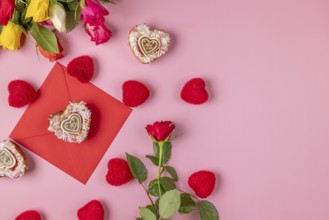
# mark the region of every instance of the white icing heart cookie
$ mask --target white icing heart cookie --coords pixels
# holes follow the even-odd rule
[[[19,177],[23,176],[26,172],[28,168],[25,156],[23,152],[19,147],[18,145],[13,142],[9,140],[5,140],[5,141],[0,142],[0,177],[18,178]]]
[[[169,34],[163,31],[155,29],[152,32],[149,27],[144,24],[134,26],[130,31],[129,38],[129,44],[132,51],[136,57],[140,62],[145,64],[153,61],[157,59],[166,53],[170,44],[170,38]]]
[[[72,143],[80,143],[87,138],[90,127],[91,115],[91,111],[87,107],[83,101],[79,103],[71,103],[67,106],[65,110],[56,113],[50,116],[49,121],[49,125],[48,130],[56,135],[60,139],[67,142]]]

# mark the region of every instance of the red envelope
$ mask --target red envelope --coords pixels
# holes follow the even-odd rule
[[[128,117],[132,110],[91,83],[82,84],[76,79],[66,73],[66,68],[57,62],[38,92],[38,98],[28,107],[9,137],[73,177],[81,182],[85,184],[88,180],[107,150]],[[90,132],[87,139],[79,144],[75,144],[64,142],[48,131],[48,119],[51,114],[65,109],[70,102],[79,102],[84,101],[92,112]]]

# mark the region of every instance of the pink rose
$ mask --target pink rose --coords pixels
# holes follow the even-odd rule
[[[100,4],[98,0],[86,0],[85,2],[86,4],[84,8],[82,8],[82,16],[84,23],[85,24],[89,23],[89,24],[94,26],[103,24],[105,20],[104,17],[105,16],[109,14],[109,11],[108,11]]]
[[[14,11],[15,5],[15,4],[14,0],[0,0],[0,24],[6,26],[9,20],[11,20]]]
[[[98,45],[108,41],[112,35],[112,32],[108,29],[107,28],[104,24],[94,26],[88,23],[86,25],[86,30],[88,34],[91,38],[91,41],[93,41]]]
[[[146,128],[148,134],[158,141],[163,141],[170,137],[172,132],[175,128],[175,125],[170,121],[158,121],[154,123],[152,124],[154,125],[147,125]]]

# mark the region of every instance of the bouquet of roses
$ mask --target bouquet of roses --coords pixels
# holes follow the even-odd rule
[[[97,45],[108,41],[111,36],[111,31],[105,25],[105,17],[110,12],[102,6],[101,2],[104,3],[106,2],[113,3],[113,0],[0,0],[0,45],[3,49],[12,50],[18,50],[23,43],[29,32],[35,40],[40,53],[52,61],[63,57],[61,45],[55,32],[70,32],[82,22],[87,33],[90,37]]]

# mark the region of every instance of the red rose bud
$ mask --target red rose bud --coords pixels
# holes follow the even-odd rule
[[[104,24],[94,26],[88,23],[87,23],[85,27],[88,34],[91,37],[91,41],[94,41],[96,44],[97,45],[107,42],[111,37],[112,36],[112,32],[108,29],[107,28]]]
[[[170,121],[158,121],[151,125],[147,125],[146,128],[148,134],[158,141],[163,141],[170,138],[172,132],[175,128],[175,125]]]
[[[1,0],[0,3],[0,24],[6,26],[8,22],[8,21],[12,19],[13,11],[14,13],[15,4],[14,0]]]
[[[59,52],[58,54],[51,52],[48,51],[43,48],[39,45],[38,44],[38,49],[41,54],[45,57],[49,59],[49,61],[55,61],[64,57],[63,52],[62,54],[63,50],[63,49],[59,41],[56,42],[58,42],[58,46]]]

